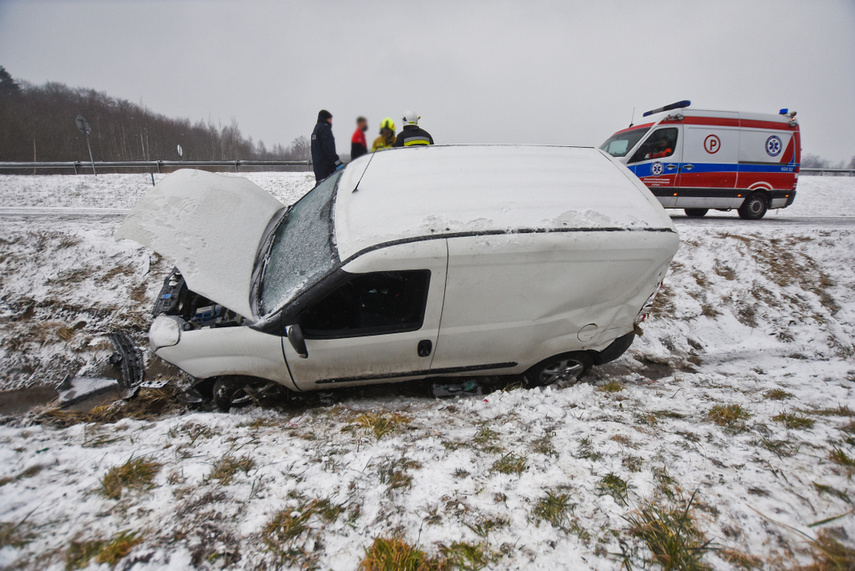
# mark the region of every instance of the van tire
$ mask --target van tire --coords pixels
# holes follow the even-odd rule
[[[591,356],[583,352],[573,352],[553,356],[533,366],[524,374],[523,383],[528,388],[548,386],[560,381],[574,384],[589,371],[593,363]]]
[[[684,210],[687,217],[703,217],[708,213],[708,209],[693,208],[695,209],[686,209]]]
[[[746,198],[741,207],[739,207],[738,212],[740,218],[750,220],[759,220],[765,215],[768,209],[768,201],[766,195],[761,192],[754,192]]]

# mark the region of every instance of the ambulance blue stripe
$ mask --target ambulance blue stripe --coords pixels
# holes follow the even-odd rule
[[[735,165],[731,163],[676,163],[662,162],[663,170],[658,176],[678,174],[678,167],[683,174],[689,174],[723,172],[765,173],[794,172],[795,164],[743,164]],[[639,178],[644,177],[655,176],[652,172],[653,163],[646,163],[637,165],[629,165],[629,169],[635,173]],[[691,164],[692,168],[688,170],[684,168],[686,164]]]

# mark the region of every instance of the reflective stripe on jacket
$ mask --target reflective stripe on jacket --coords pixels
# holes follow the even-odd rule
[[[397,137],[394,147],[403,147],[435,144],[430,134],[426,131],[417,126],[411,125],[406,125]]]

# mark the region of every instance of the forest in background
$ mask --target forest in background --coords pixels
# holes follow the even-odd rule
[[[242,134],[235,119],[225,126],[203,121],[192,123],[187,119],[174,119],[155,113],[143,106],[90,89],[69,87],[60,83],[50,82],[40,86],[17,81],[0,65],[0,161],[89,161],[84,135],[78,130],[75,120],[79,113],[91,124],[91,144],[94,161],[167,160],[224,160],[245,159],[268,160],[308,160],[310,153],[310,143],[305,136],[298,137],[287,147],[277,144],[268,149],[262,141],[256,142]],[[183,157],[178,156],[177,145],[182,147]]]
[[[84,137],[77,128],[75,120],[79,113],[89,121],[92,131],[90,136],[94,161],[171,160],[233,160],[237,159],[276,160],[310,160],[310,142],[304,135],[294,139],[287,147],[277,144],[268,149],[262,141],[254,142],[252,138],[243,136],[235,119],[225,126],[215,124],[211,121],[192,123],[187,119],[174,119],[155,113],[143,106],[90,89],[69,87],[61,83],[51,82],[38,86],[16,80],[0,65],[0,161],[21,162],[85,161],[89,158]],[[855,168],[855,155],[847,164],[843,161],[836,163],[813,154],[802,154],[801,166],[805,168]],[[182,146],[183,156],[178,156],[177,145]]]

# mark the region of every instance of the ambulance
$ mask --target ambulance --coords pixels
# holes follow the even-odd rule
[[[702,217],[711,209],[726,211],[737,208],[740,218],[754,220],[762,218],[769,209],[786,208],[795,200],[800,160],[800,132],[795,113],[783,108],[778,114],[768,114],[688,109],[691,101],[681,101],[644,113],[647,122],[617,132],[602,144],[600,148],[627,166],[651,191],[665,208],[684,209],[687,216]]]

